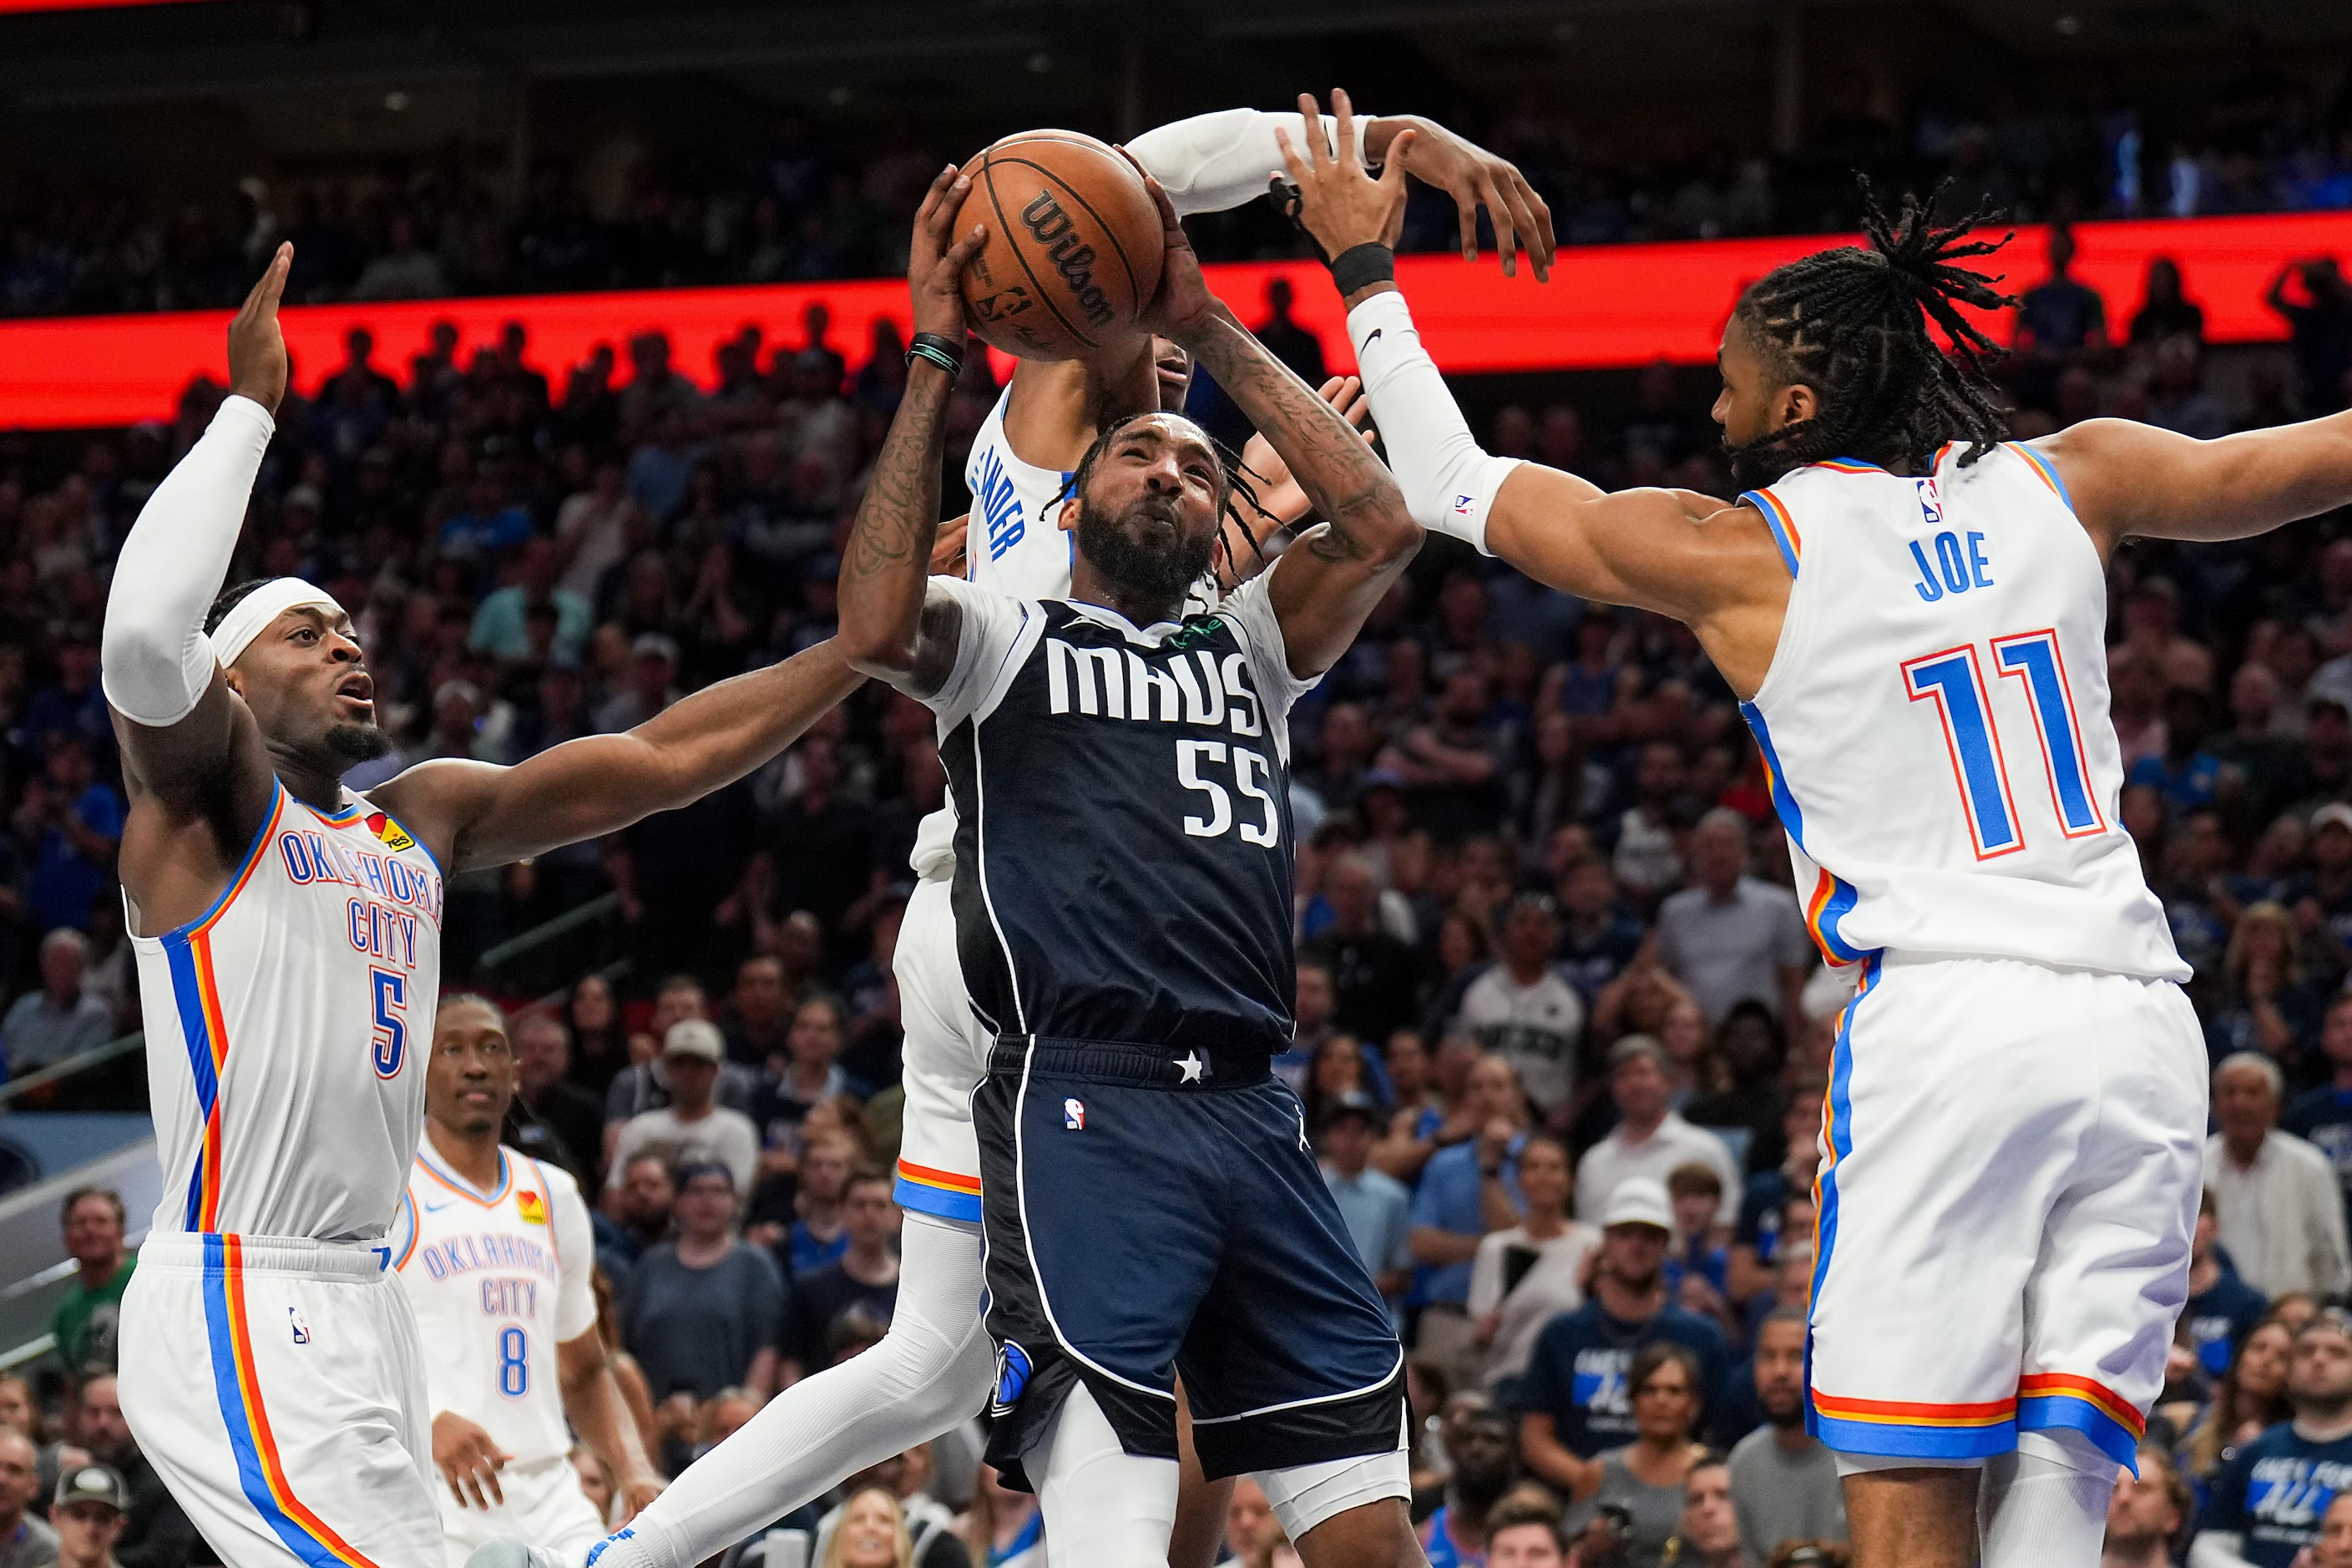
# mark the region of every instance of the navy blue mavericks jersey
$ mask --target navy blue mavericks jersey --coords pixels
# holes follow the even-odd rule
[[[995,1034],[1233,1054],[1281,1051],[1293,1035],[1293,843],[1288,795],[1288,709],[1308,684],[1291,676],[1262,576],[1209,612],[1141,629],[1104,607],[1063,600],[1019,601],[983,584],[934,578],[930,592],[953,595],[965,612],[957,668],[933,699],[958,826],[953,896],[961,966],[975,1015]]]

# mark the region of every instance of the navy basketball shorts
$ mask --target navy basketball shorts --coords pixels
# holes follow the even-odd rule
[[[1001,1354],[989,1460],[1021,1485],[1020,1457],[1040,1438],[1076,1384],[1087,1386],[1130,1455],[1176,1458],[1175,1385],[1181,1373],[1198,1457],[1210,1479],[1393,1452],[1403,1443],[1402,1350],[1307,1142],[1299,1100],[1255,1056],[1225,1069],[1192,1056],[1191,1068],[1143,1047],[1003,1038],[972,1101],[982,1158],[988,1326]]]

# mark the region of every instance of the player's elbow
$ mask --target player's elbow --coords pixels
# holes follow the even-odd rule
[[[912,629],[872,619],[844,616],[836,634],[837,646],[849,667],[860,675],[887,680],[901,678],[913,671],[917,644]]]

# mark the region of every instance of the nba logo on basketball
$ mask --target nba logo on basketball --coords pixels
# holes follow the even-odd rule
[[[1066,1131],[1085,1131],[1087,1113],[1083,1101],[1074,1097],[1065,1099],[1064,1110]]]

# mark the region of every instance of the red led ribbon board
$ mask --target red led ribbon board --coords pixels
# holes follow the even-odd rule
[[[1397,270],[1430,351],[1444,371],[1458,374],[1624,368],[1662,357],[1681,363],[1711,363],[1723,321],[1742,287],[1780,263],[1843,239],[1835,236],[1589,247],[1562,251],[1549,283],[1503,277],[1491,258],[1405,257]],[[530,331],[530,358],[561,393],[564,372],[602,342],[623,352],[630,336],[656,329],[671,336],[679,370],[707,384],[716,344],[755,323],[770,346],[799,344],[803,309],[821,301],[833,312],[832,342],[856,363],[864,357],[873,318],[889,315],[909,330],[906,286],[895,279],[847,282],[295,307],[283,312],[299,387],[311,392],[341,359],[345,331],[362,324],[376,334],[378,365],[398,376],[437,321],[453,322],[461,339],[460,363],[514,321]],[[168,416],[193,375],[226,378],[225,310],[0,322],[0,429],[103,427]],[[2263,298],[2282,264],[2306,256],[2336,254],[2352,267],[2352,213],[2101,223],[2078,226],[2076,276],[2103,294],[2112,329],[2120,335],[2138,305],[2147,262],[2161,254],[2179,262],[2188,296],[2205,310],[2209,341],[2224,344],[2279,340],[2285,329]],[[1209,280],[1246,321],[1263,319],[1265,284],[1288,276],[1297,290],[1296,320],[1320,335],[1334,366],[1350,364],[1337,296],[1314,263],[1281,262],[1213,266]],[[1992,265],[2018,292],[2044,277],[2046,230],[2026,226]]]

